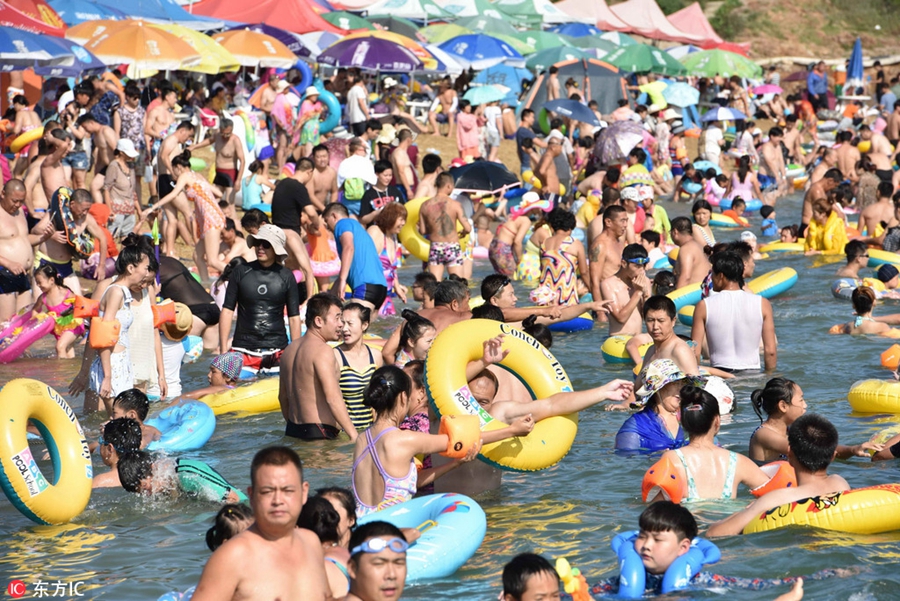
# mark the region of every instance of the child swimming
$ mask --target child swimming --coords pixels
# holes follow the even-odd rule
[[[119,479],[117,467],[120,456],[125,453],[138,450],[142,439],[142,433],[140,423],[135,419],[124,417],[108,421],[103,428],[99,441],[99,454],[104,464],[112,469],[108,472],[94,476],[92,482],[92,488],[120,487],[121,483]]]
[[[162,458],[155,460],[147,451],[130,451],[122,455],[117,466],[118,473],[122,486],[126,491],[146,495],[178,496],[183,493],[190,497],[217,502],[235,503],[248,501],[247,496],[236,487],[227,482],[223,476],[204,462],[192,460],[178,459],[173,460]]]
[[[145,393],[136,388],[131,388],[118,394],[113,401],[111,418],[115,419],[124,417],[134,419],[139,423],[142,433],[140,448],[145,448],[150,442],[161,439],[161,432],[155,427],[144,424],[149,412],[149,399]]]
[[[211,363],[207,378],[210,386],[183,394],[180,398],[198,399],[204,396],[228,390],[233,389],[240,376],[243,363],[241,353],[227,352],[216,356]]]

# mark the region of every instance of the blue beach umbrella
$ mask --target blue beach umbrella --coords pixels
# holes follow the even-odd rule
[[[90,0],[50,0],[48,3],[59,15],[67,25],[75,25],[85,21],[100,20],[121,20],[129,17],[125,12],[113,7]]]
[[[861,40],[858,36],[854,44],[847,69],[847,78],[844,87],[845,90],[850,90],[864,85],[863,76],[863,56]]]
[[[719,107],[707,111],[701,118],[701,122],[720,121],[727,121],[744,120],[748,117],[742,113],[742,112],[732,108],[726,107]]]
[[[48,77],[66,78],[87,75],[101,74],[109,68],[101,60],[80,45],[66,39],[47,36],[44,40],[48,43],[59,47],[60,51],[72,55],[73,59],[70,64],[35,66],[34,70],[37,75]]]
[[[455,37],[439,45],[442,50],[449,53],[460,57],[469,63],[474,70],[481,70],[504,62],[513,66],[524,66],[524,58],[508,44],[491,36],[480,34],[467,34]]]
[[[585,123],[596,126],[601,125],[595,113],[585,105],[578,101],[567,99],[557,99],[544,103],[543,107],[548,111]]]
[[[0,71],[8,72],[21,70],[38,66],[65,64],[72,61],[72,54],[64,50],[58,45],[51,42],[53,36],[40,35],[12,27],[1,26],[0,31]]]
[[[480,71],[472,81],[473,84],[492,85],[500,85],[509,89],[517,95],[521,90],[523,81],[534,79],[534,74],[530,71],[526,69],[503,64],[499,64]]]
[[[668,84],[662,91],[662,95],[668,104],[679,107],[685,107],[695,105],[699,102],[699,90],[688,84],[683,82],[673,82]]]
[[[463,97],[466,100],[472,103],[472,105],[476,106],[502,100],[506,97],[507,91],[495,85],[486,85],[482,86],[476,86],[470,87]]]
[[[576,38],[590,36],[600,36],[603,32],[594,26],[582,23],[565,23],[550,28],[550,31],[560,34]]]

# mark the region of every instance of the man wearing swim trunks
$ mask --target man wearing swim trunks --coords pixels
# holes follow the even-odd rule
[[[242,145],[239,138],[233,133],[233,122],[229,119],[221,119],[219,131],[213,137],[191,147],[192,152],[200,148],[213,144],[215,155],[215,168],[216,174],[213,184],[223,188],[223,197],[233,206],[235,202],[235,196],[241,187],[241,176],[244,170],[245,160]]]
[[[33,246],[41,243],[52,234],[53,230],[47,217],[35,229],[41,234],[30,234],[22,207],[25,200],[25,187],[21,180],[11,179],[4,185],[0,203],[0,281],[0,322],[7,320],[31,301],[31,284],[29,273],[33,264]]]
[[[448,172],[442,172],[436,179],[438,194],[421,205],[417,226],[418,232],[431,241],[428,262],[428,269],[440,281],[443,277],[444,267],[451,274],[463,276],[463,258],[457,224],[461,225],[462,235],[471,233],[471,226],[463,211],[461,204],[450,197],[454,184],[453,176]]]
[[[375,311],[381,308],[387,296],[387,284],[378,254],[373,241],[362,225],[354,219],[350,218],[346,207],[338,203],[330,203],[322,214],[326,227],[334,234],[337,250],[341,260],[341,269],[336,284],[330,289],[341,297],[347,285],[351,288],[351,297]]]
[[[106,235],[89,212],[93,199],[88,191],[83,189],[78,189],[72,193],[69,205],[74,226],[67,236],[65,227],[60,218],[55,217],[51,222],[57,233],[45,241],[46,253],[37,253],[41,265],[52,264],[63,279],[65,285],[77,295],[81,294],[81,287],[78,278],[74,273],[73,260],[78,258],[68,240],[78,234],[89,233],[97,242],[95,249],[102,256],[106,256],[107,246],[107,240]],[[96,270],[96,280],[101,281],[106,278],[105,262],[100,262]]]
[[[763,199],[766,204],[774,205],[776,200],[787,192],[786,171],[784,157],[781,148],[784,137],[783,129],[774,127],[769,130],[769,140],[760,146],[759,150],[760,160],[758,179],[765,198]]]
[[[280,374],[279,400],[286,423],[285,435],[304,440],[329,440],[337,438],[342,428],[349,436],[351,441],[356,441],[357,434],[342,397],[339,384],[339,367],[329,343],[341,339],[343,328],[341,304],[337,297],[327,293],[319,293],[308,300],[306,316],[307,333],[301,338],[297,336],[285,351],[282,359],[284,368]]]
[[[867,154],[876,169],[875,173],[883,182],[892,183],[894,172],[891,163],[893,154],[890,143],[884,135],[875,132],[866,124],[860,126],[859,131],[860,137],[862,141],[868,141],[870,144],[870,148]]]
[[[90,137],[93,148],[96,152],[95,161],[93,166],[94,174],[90,187],[91,193],[95,203],[103,203],[102,187],[105,182],[106,169],[114,157],[114,153],[119,138],[114,129],[107,125],[102,125],[90,112],[78,118],[75,126],[84,134]]]
[[[175,188],[176,180],[173,176],[172,165],[172,159],[182,153],[185,145],[193,136],[195,128],[190,121],[182,121],[171,134],[166,136],[158,146],[157,161],[157,193],[160,199],[164,198]],[[180,235],[185,244],[192,247],[195,245],[190,225],[193,215],[193,209],[185,194],[181,193],[173,201],[163,206],[166,216],[162,252],[169,256],[175,256],[176,237]],[[177,217],[180,212],[184,218],[183,224]]]

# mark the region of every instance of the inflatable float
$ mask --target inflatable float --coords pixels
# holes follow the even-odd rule
[[[404,205],[408,213],[406,223],[399,233],[398,238],[402,245],[416,258],[427,263],[430,250],[430,242],[418,232],[417,226],[420,207],[429,198],[417,198],[409,201]],[[460,236],[460,244],[461,248],[465,249],[468,243],[469,236]]]
[[[761,253],[783,252],[790,253],[805,253],[805,247],[804,240],[801,239],[797,242],[791,243],[779,242],[772,242],[762,246],[757,250]]]
[[[807,174],[804,166],[796,164],[787,164],[785,170],[785,176],[792,179],[795,178],[799,178]]]
[[[261,413],[280,411],[280,406],[278,398],[279,384],[279,378],[264,378],[258,381],[238,386],[233,389],[201,397],[199,400],[209,406],[216,416],[234,412]]]
[[[677,314],[677,318],[680,323],[691,328],[693,324],[693,318],[696,305],[687,305],[678,310]]]
[[[20,134],[10,142],[10,151],[13,153],[18,153],[34,142],[42,138],[44,131],[44,127],[40,126]]]
[[[613,336],[606,339],[601,346],[601,353],[605,362],[609,364],[623,364],[634,365],[634,363],[626,351],[626,344],[633,337],[630,335],[619,335]],[[640,356],[643,357],[648,349],[654,343],[650,342],[639,347]]]
[[[882,353],[880,357],[881,367],[892,370],[892,371],[897,370],[900,365],[900,345],[894,344]]]
[[[483,432],[504,428],[508,425],[491,417],[472,396],[465,379],[465,367],[468,362],[483,357],[483,341],[501,334],[505,335],[503,346],[511,351],[498,365],[516,375],[528,389],[534,399],[546,398],[560,392],[571,392],[573,388],[564,368],[551,352],[532,337],[508,324],[482,319],[472,319],[449,326],[438,335],[427,355],[424,375],[429,402],[438,415],[478,415]],[[536,471],[556,465],[568,452],[577,432],[577,413],[542,420],[536,423],[532,432],[526,436],[509,439],[496,443],[484,445],[479,458],[493,466],[512,471]]]
[[[652,501],[659,495],[675,503],[681,503],[687,494],[688,488],[688,483],[683,477],[683,471],[680,471],[667,453],[662,458],[647,470],[642,481],[642,498],[645,503]],[[774,490],[797,486],[797,481],[795,471],[786,461],[777,461],[761,466],[761,470],[770,478],[766,483],[750,491],[753,496],[758,497]]]
[[[674,290],[666,295],[676,304],[676,310],[679,310],[683,307],[689,305],[695,305],[700,302],[702,292],[700,283],[696,283]]]
[[[146,420],[145,424],[157,428],[161,433],[161,438],[148,444],[147,450],[154,451],[180,452],[199,449],[210,439],[215,430],[216,424],[215,416],[211,407],[203,402],[191,400],[186,400],[165,409],[156,416]]]
[[[182,339],[182,345],[185,351],[185,354],[182,359],[182,364],[191,364],[196,362],[202,354],[203,350],[203,342],[202,337],[190,335]]]
[[[787,267],[777,269],[752,279],[747,283],[747,287],[750,291],[767,299],[770,299],[785,292],[794,286],[798,279],[798,274],[794,269]]]
[[[422,531],[422,536],[407,549],[407,583],[451,576],[476,552],[484,538],[487,526],[485,513],[477,503],[468,497],[453,492],[419,497],[368,515],[357,520],[359,525],[374,521],[386,521],[399,528],[415,528]]]
[[[548,324],[548,328],[551,332],[558,333],[569,333],[590,330],[594,327],[594,319],[588,311],[579,316],[565,321]]]
[[[36,380],[23,378],[10,381],[0,391],[0,486],[13,505],[28,518],[39,524],[62,524],[70,521],[82,512],[90,500],[93,475],[90,450],[82,429],[73,410],[53,388]],[[53,468],[53,479],[49,482],[39,468],[29,446],[26,434],[26,427],[29,421],[37,427],[50,455]]]
[[[747,200],[745,199],[746,206],[745,211],[754,213],[759,211],[763,205],[762,201],[758,199],[751,199]],[[724,210],[730,210],[732,207],[733,199],[725,197],[721,200],[718,206]]]
[[[66,232],[67,242],[75,257],[81,259],[88,259],[94,251],[94,240],[88,231],[78,232],[74,217],[71,212],[70,205],[72,189],[65,187],[61,187],[52,194],[49,205],[50,217],[57,231]]]
[[[891,264],[900,267],[900,254],[886,251],[879,249],[871,248],[868,249],[869,259],[867,266],[871,268],[877,268],[884,264]]]
[[[900,530],[900,484],[892,483],[841,492],[804,499],[777,507],[761,514],[744,528],[743,533],[748,534],[768,531],[793,525],[811,527],[834,531],[858,534],[875,534]]]
[[[709,226],[720,228],[742,228],[747,227],[743,224],[739,223],[729,216],[717,213],[713,213],[710,218]]]
[[[714,543],[698,537],[691,542],[691,548],[684,554],[675,559],[666,571],[663,577],[661,592],[665,594],[689,587],[691,579],[699,573],[705,564],[713,564],[721,560],[721,553]],[[624,598],[640,598],[644,596],[646,585],[646,571],[641,557],[635,549],[634,544],[639,534],[638,530],[618,534],[611,541],[612,550],[617,554],[620,568],[618,592],[616,596]]]
[[[882,294],[886,289],[884,283],[875,278],[863,278],[861,281],[853,278],[840,278],[832,282],[830,288],[833,296],[838,299],[851,301],[853,292],[858,286],[866,286],[872,288],[878,298],[880,298]]]
[[[0,364],[5,364],[16,360],[35,342],[41,338],[53,332],[56,323],[54,315],[45,313],[40,313],[32,317],[30,311],[22,315],[16,316],[5,330],[0,345]]]
[[[848,402],[853,410],[860,413],[883,413],[900,414],[900,382],[891,380],[886,381],[871,379],[856,382],[851,386],[848,396]]]

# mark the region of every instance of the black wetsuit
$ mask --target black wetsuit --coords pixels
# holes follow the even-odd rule
[[[289,344],[283,318],[285,307],[289,317],[299,316],[299,298],[298,289],[292,271],[277,263],[265,268],[257,260],[250,263],[236,267],[230,277],[222,309],[234,310],[237,306],[237,323],[232,345],[236,349],[244,349],[257,352],[275,349],[283,349]]]
[[[192,314],[200,319],[209,327],[219,323],[220,311],[213,298],[206,290],[192,275],[188,268],[175,258],[163,256],[160,259],[160,272],[161,296],[186,305],[191,310]]]

